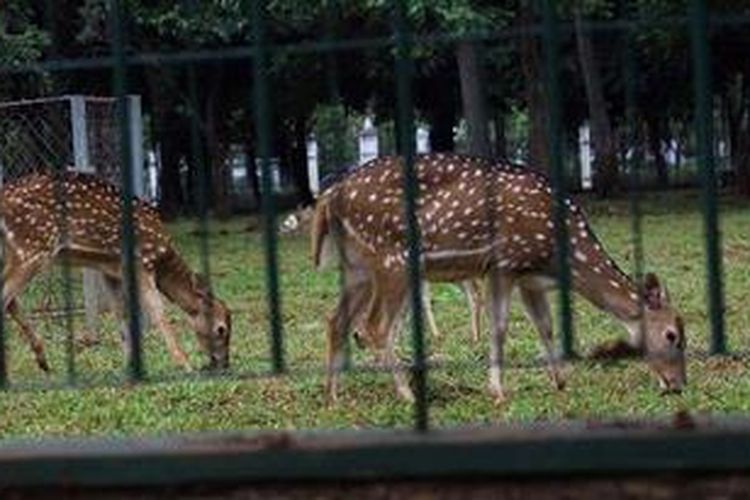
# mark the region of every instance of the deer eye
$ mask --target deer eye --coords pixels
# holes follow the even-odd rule
[[[670,345],[675,345],[679,348],[683,348],[683,343],[681,342],[680,335],[675,331],[670,329],[665,332],[665,338]]]

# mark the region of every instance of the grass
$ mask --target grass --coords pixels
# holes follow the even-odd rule
[[[6,333],[11,389],[0,395],[0,436],[147,435],[186,431],[256,429],[403,427],[411,424],[412,407],[396,399],[390,374],[354,371],[343,375],[340,405],[327,408],[323,395],[324,319],[337,298],[338,278],[336,271],[317,273],[310,267],[307,235],[281,236],[280,253],[284,337],[288,375],[276,377],[265,376],[270,369],[263,249],[260,233],[246,230],[247,221],[238,219],[211,225],[212,277],[218,292],[234,309],[232,371],[243,376],[209,380],[186,377],[172,364],[158,332],[150,331],[145,340],[146,367],[151,378],[172,380],[132,386],[117,383],[125,368],[115,323],[106,317],[99,332],[100,343],[91,347],[76,346],[75,371],[80,388],[66,388],[66,332],[63,321],[43,319],[35,323],[45,338],[53,374],[40,374],[13,327]],[[501,407],[493,404],[486,391],[487,335],[479,345],[471,343],[468,309],[460,290],[450,285],[433,286],[434,309],[445,336],[429,340],[429,350],[449,362],[429,374],[430,422],[436,426],[577,418],[593,419],[666,415],[680,409],[713,414],[737,414],[750,412],[750,377],[746,375],[748,358],[692,358],[688,366],[689,386],[682,396],[660,397],[653,379],[643,363],[622,361],[607,366],[579,361],[567,367],[568,387],[563,393],[553,390],[542,368],[507,369],[504,379],[511,399]],[[685,192],[667,195],[650,195],[645,204],[643,226],[647,269],[657,271],[669,287],[673,302],[683,311],[687,326],[690,352],[703,351],[708,347],[709,327],[706,307],[703,229],[697,194]],[[750,315],[746,306],[750,284],[750,205],[723,199],[722,208],[727,330],[730,349],[743,351],[750,340]],[[630,222],[627,200],[606,203],[585,202],[595,230],[622,268],[631,269]],[[624,336],[624,330],[609,317],[579,300],[575,301],[576,348],[583,353],[596,343]],[[507,363],[529,363],[539,356],[539,340],[515,303],[506,350]],[[197,269],[199,241],[192,223],[182,222],[171,227],[179,247]],[[182,328],[182,340],[196,365],[202,364],[195,341],[182,316],[171,308],[169,313]],[[27,309],[32,307],[45,291],[38,283],[23,299]],[[354,365],[369,361],[369,355],[354,348]],[[76,336],[81,335],[81,318],[75,318]],[[408,354],[409,342],[404,339],[401,349]],[[45,388],[50,382],[64,388]]]

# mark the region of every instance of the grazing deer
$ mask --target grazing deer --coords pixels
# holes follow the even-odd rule
[[[0,191],[0,230],[4,246],[3,291],[4,307],[19,324],[26,340],[31,346],[41,369],[48,369],[42,342],[21,316],[15,300],[32,278],[56,263],[67,261],[70,265],[95,269],[103,273],[108,291],[118,298],[118,313],[124,319],[125,314],[121,252],[121,214],[120,195],[115,187],[89,174],[66,172],[57,174],[32,174],[7,184]],[[177,305],[189,316],[201,346],[209,355],[209,368],[228,368],[231,327],[231,315],[225,304],[211,293],[203,280],[191,271],[176,250],[155,209],[141,200],[133,200],[133,213],[136,238],[136,268],[140,305],[162,333],[174,362],[190,370],[187,356],[178,343],[175,333],[165,317],[160,292]],[[125,347],[130,356],[130,343],[125,335]]]
[[[527,314],[541,336],[551,377],[558,389],[563,387],[558,359],[553,350],[552,321],[546,292],[555,287],[557,273],[554,231],[552,189],[544,176],[526,168],[452,154],[430,154],[417,156],[415,166],[419,190],[416,215],[422,239],[421,266],[424,280],[457,282],[481,278],[486,282],[487,304],[491,320],[490,366],[489,373],[490,391],[498,402],[505,398],[501,377],[504,341],[509,319],[510,302],[513,289],[518,288]],[[395,328],[404,312],[408,296],[406,226],[403,199],[403,161],[396,156],[376,159],[330,186],[318,200],[312,231],[312,258],[319,269],[337,255],[343,260],[344,288],[327,328],[327,395],[335,401],[346,325],[353,323],[366,343],[392,368],[398,394],[410,401],[414,397],[401,371],[395,368]],[[642,289],[615,265],[594,236],[581,209],[569,200],[567,221],[573,289],[593,304],[620,320],[630,333],[630,343],[643,353],[665,392],[680,391],[686,381],[684,356],[685,338],[681,316],[669,303],[667,292],[652,273],[648,275]]]

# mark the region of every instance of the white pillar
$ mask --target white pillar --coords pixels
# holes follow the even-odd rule
[[[319,163],[318,154],[318,145],[316,139],[311,136],[306,143],[307,157],[307,163],[309,187],[313,197],[317,197],[320,189]]]
[[[96,168],[91,164],[89,156],[88,133],[85,96],[80,95],[69,96],[72,137],[72,144],[74,163],[70,168],[76,171],[94,173]],[[86,326],[90,333],[96,332],[99,325],[99,316],[106,308],[106,302],[100,299],[104,294],[102,276],[97,272],[85,268],[82,273],[83,283],[83,292]]]
[[[581,174],[581,185],[583,190],[589,190],[593,187],[592,172],[592,156],[590,138],[590,128],[587,122],[579,127],[579,155]]]
[[[359,136],[359,164],[362,164],[375,158],[379,155],[379,146],[378,141],[377,128],[373,125],[372,118],[368,116],[365,118],[363,126]]]
[[[136,196],[140,197],[144,196],[144,161],[143,138],[143,125],[142,116],[141,97],[137,95],[131,95],[127,97],[128,107],[128,119],[129,123],[127,125],[130,129],[130,149],[131,169],[133,181],[133,192]]]
[[[72,137],[72,145],[74,162],[73,169],[79,171],[94,172],[94,168],[89,161],[89,153],[87,129],[86,114],[86,106],[85,97],[81,95],[70,96],[70,109]]]
[[[428,153],[430,152],[429,131],[425,127],[419,126],[416,131],[416,152],[419,154]]]

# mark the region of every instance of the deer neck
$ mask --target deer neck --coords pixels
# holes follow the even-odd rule
[[[635,282],[621,270],[609,256],[581,217],[578,221],[571,235],[570,257],[573,285],[577,292],[600,309],[611,314],[623,323],[633,337],[635,331],[640,331],[640,319],[642,315],[642,310],[639,299],[638,288]]]
[[[577,263],[572,266],[573,278],[573,287],[577,292],[599,309],[610,314],[619,320],[628,332],[632,345],[637,346],[642,345],[642,307],[639,302],[636,283],[615,267],[604,268],[596,265],[592,266]]]
[[[199,313],[201,304],[201,300],[196,288],[197,278],[180,256],[175,251],[170,251],[156,264],[156,278],[157,286],[162,293],[172,302],[182,309],[185,313],[193,317]]]

